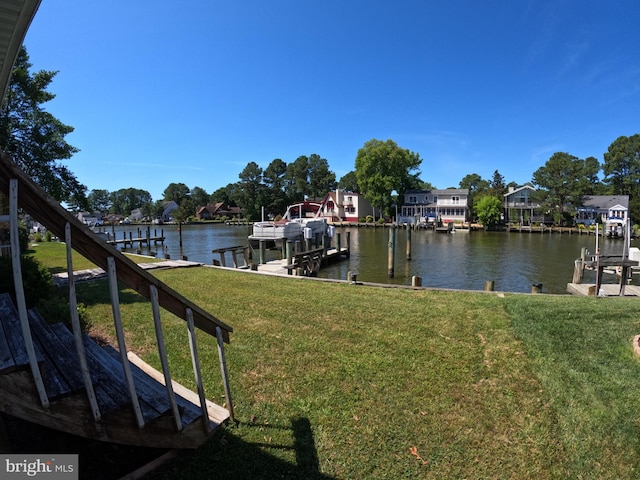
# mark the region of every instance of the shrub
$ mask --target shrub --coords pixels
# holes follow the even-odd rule
[[[51,242],[52,240],[52,236],[51,232],[47,230],[45,234],[45,241],[47,242]]]
[[[40,243],[44,240],[43,239],[42,235],[39,232],[34,235],[34,240],[33,238],[34,243]]]
[[[365,222],[368,223],[373,222],[373,216],[369,215],[367,215],[365,219]]]
[[[46,322],[51,324],[58,323],[64,323],[71,331],[70,311],[68,301],[65,295],[58,294],[46,299],[41,299],[37,304],[37,310]],[[77,309],[81,330],[85,331],[89,328],[91,324],[88,310],[84,304],[78,303]]]
[[[377,223],[381,225],[385,223],[385,219],[381,217],[381,218],[378,219]]]
[[[50,272],[39,264],[33,257],[27,256],[21,256],[21,265],[25,299],[28,308],[34,307],[39,299],[46,299],[50,298],[53,292],[53,278]],[[0,257],[0,293],[9,293],[14,301],[16,301],[11,257]]]

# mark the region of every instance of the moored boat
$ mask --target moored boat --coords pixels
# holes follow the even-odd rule
[[[326,219],[320,216],[322,204],[306,201],[290,205],[281,219],[276,221],[263,221],[254,223],[252,233],[248,238],[251,248],[257,248],[262,240],[267,248],[281,248],[289,241],[293,242],[309,240],[318,245],[328,230]]]

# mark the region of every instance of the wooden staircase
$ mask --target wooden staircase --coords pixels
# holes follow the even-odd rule
[[[35,353],[50,403],[47,410],[42,409],[29,372],[29,361],[22,335],[18,313],[8,294],[0,294],[0,409],[12,415],[56,429],[63,429],[75,435],[117,443],[139,445],[163,448],[196,447],[202,442],[203,432],[214,430],[229,419],[229,411],[209,402],[207,424],[203,425],[203,415],[200,407],[180,395],[176,396],[183,428],[181,432],[176,431],[164,385],[146,372],[152,368],[138,359],[130,365],[137,388],[139,402],[145,423],[144,430],[127,428],[127,424],[136,425],[126,384],[122,380],[123,367],[119,352],[110,346],[101,347],[85,334],[83,340],[97,401],[102,417],[100,424],[94,424],[82,377],[77,368],[79,361],[74,345],[74,336],[64,324],[47,324],[35,309],[29,311],[29,323],[33,336]]]
[[[209,438],[220,425],[233,418],[233,406],[229,385],[224,348],[232,328],[188,300],[131,261],[88,229],[38,187],[4,153],[0,151],[0,188],[9,198],[10,214],[0,219],[9,223],[15,291],[15,304],[7,294],[0,295],[0,411],[31,422],[84,437],[121,444],[162,448],[196,448]],[[23,290],[18,239],[18,205],[57,236],[64,239],[67,247],[68,282],[71,330],[62,324],[48,325],[35,310],[27,310]],[[100,346],[81,331],[78,317],[71,252],[72,248],[107,272],[118,348]],[[151,304],[150,322],[155,330],[162,372],[154,369],[126,349],[125,334],[120,315],[118,282],[124,283],[148,299]],[[161,307],[185,320],[197,391],[193,392],[172,380],[163,334]],[[196,328],[212,336],[217,344],[227,409],[205,399],[195,333]]]

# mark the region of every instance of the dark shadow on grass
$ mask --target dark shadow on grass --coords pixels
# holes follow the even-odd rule
[[[310,422],[307,418],[296,417],[291,419],[291,427],[279,427],[268,424],[248,423],[239,423],[224,429],[199,449],[193,452],[186,452],[179,458],[164,466],[145,478],[149,480],[230,478],[242,480],[257,479],[270,480],[276,478],[284,478],[294,480],[333,480],[334,478],[321,472],[313,434]],[[275,444],[269,440],[270,429],[290,430],[293,438],[292,444]],[[264,431],[265,442],[249,442],[242,439],[243,431],[249,432],[254,429]],[[295,451],[295,463],[288,462],[271,453],[278,450]]]

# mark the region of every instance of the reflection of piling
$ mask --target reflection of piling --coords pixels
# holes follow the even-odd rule
[[[411,235],[411,230],[410,228],[406,228],[406,236],[407,234],[406,241],[406,260],[409,261],[411,260],[411,249],[412,245],[411,244],[412,240]]]

